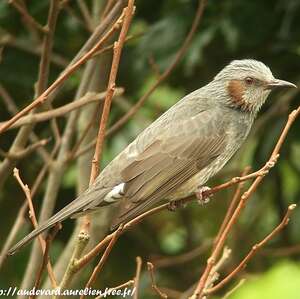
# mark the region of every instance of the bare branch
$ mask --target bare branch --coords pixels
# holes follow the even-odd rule
[[[136,265],[137,263],[136,269],[136,273],[134,279],[134,290],[135,290],[134,294],[133,299],[138,299],[139,297],[139,286],[141,271],[142,265],[142,261],[141,257],[137,256],[136,259]]]
[[[92,286],[92,285],[95,281],[98,274],[102,269],[111,251],[119,236],[120,236],[121,230],[117,230],[113,237],[110,241],[103,254],[99,262],[94,269],[92,274],[89,279],[85,287],[86,288],[88,288]],[[85,297],[84,293],[80,298],[81,299],[85,298]]]
[[[114,53],[111,70],[111,73],[109,81],[105,100],[104,109],[102,113],[105,117],[109,116],[104,113],[109,113],[109,108],[106,112],[107,107],[110,108],[110,104],[115,90],[110,87],[116,85],[114,84],[116,77],[122,49],[126,36],[132,16],[133,8],[133,0],[129,0],[128,6],[121,15],[104,36],[108,38],[114,32],[122,25],[120,36],[115,48]],[[69,284],[73,277],[76,272],[81,268],[77,266],[77,261],[81,255],[78,255],[75,260],[74,254],[70,262],[65,275],[64,276],[63,282],[60,287],[63,289]],[[91,284],[94,280],[97,274],[102,268],[114,244],[117,239],[118,235],[118,230],[110,241],[110,243],[107,247],[98,265],[95,269],[88,283]],[[82,230],[87,236],[90,225],[90,221],[88,216],[86,216],[83,221]],[[92,166],[91,177],[90,182],[93,182],[97,175],[95,171],[93,171],[93,164]],[[105,129],[106,120],[103,121],[105,122],[101,121],[99,131]],[[96,147],[94,158],[96,156],[97,162],[100,156],[98,147]],[[73,250],[77,251],[78,243]]]
[[[23,109],[14,116],[3,125],[0,128],[0,134],[4,132],[11,126],[19,119],[26,114],[35,108],[46,102],[49,95],[56,89],[72,74],[83,64],[93,56],[93,54],[97,52],[108,39],[119,27],[122,19],[123,19],[123,15],[122,14],[113,27],[108,31],[105,34],[90,50],[74,63],[65,70],[47,89],[30,104]]]
[[[89,240],[89,236],[85,231],[81,231],[78,235],[75,246],[75,249],[71,258],[69,264],[62,280],[59,286],[61,290],[65,289],[70,283],[74,275],[74,265],[75,261],[79,259],[87,244]],[[59,297],[54,297],[57,298]]]
[[[226,225],[217,242],[210,257],[207,261],[207,265],[199,281],[196,289],[192,297],[194,299],[202,297],[209,274],[214,264],[222,249],[230,231],[237,220],[241,212],[245,206],[248,200],[251,196],[256,190],[259,185],[270,168],[274,166],[279,156],[279,152],[286,138],[288,131],[300,112],[300,105],[297,110],[292,111],[289,116],[286,124],[266,165],[261,169],[263,171],[254,172],[258,175],[246,192],[244,192],[238,205],[227,224]],[[251,178],[252,174],[245,176],[246,177]]]
[[[19,40],[14,37],[7,32],[0,37],[0,45],[2,45],[12,47],[21,51],[35,55],[40,56],[42,52],[42,48],[39,44],[35,47],[33,47],[27,43],[22,40]],[[62,68],[64,68],[68,65],[69,61],[58,53],[52,53],[51,58],[50,56],[51,63],[52,63]]]
[[[174,60],[168,68],[160,75],[155,83],[151,87],[138,101],[129,111],[110,128],[107,132],[108,135],[112,134],[117,131],[121,127],[142,107],[144,103],[154,91],[171,73],[175,68],[186,52],[194,35],[201,20],[206,3],[206,0],[198,0],[198,6],[192,26],[188,34],[181,47],[177,53]]]
[[[14,176],[18,182],[22,189],[26,197],[28,204],[30,212],[30,219],[35,229],[38,225],[36,217],[34,208],[32,202],[31,193],[29,188],[28,185],[24,185],[23,181],[21,179],[19,173],[19,171],[16,167],[14,170]],[[57,286],[57,284],[53,271],[50,261],[47,261],[47,266],[49,277],[52,283],[52,285],[55,289]],[[43,254],[45,255],[46,249],[46,243],[41,234],[38,237],[42,250]]]
[[[92,184],[96,178],[99,172],[98,164],[101,156],[105,133],[106,124],[108,120],[112,98],[115,90],[115,82],[122,51],[122,50],[131,21],[133,15],[134,9],[134,0],[128,0],[128,6],[124,10],[122,14],[125,17],[120,18],[115,22],[110,31],[112,32],[119,28],[122,21],[122,26],[118,40],[115,44],[114,48],[114,52],[109,80],[101,119],[100,124],[97,140],[95,151],[92,163],[92,166],[90,178],[90,184]],[[87,284],[87,288],[92,284],[95,279],[97,274],[102,268],[111,250],[119,235],[120,231],[121,230],[117,230],[113,237],[110,241],[103,255],[98,264],[95,268]],[[84,230],[87,233],[89,225],[89,218],[90,217],[86,216],[83,222]],[[72,273],[76,273],[75,268],[77,271],[81,268],[76,266],[76,260],[72,265]]]
[[[18,152],[10,153],[12,152],[4,152],[4,151],[0,149],[0,156],[4,157],[9,159],[18,160],[22,159],[27,156],[34,152],[36,149],[44,146],[52,139],[50,138],[46,139],[43,139],[34,143],[30,145],[26,148],[21,150]]]
[[[295,255],[299,254],[300,250],[300,244],[298,244],[294,245],[285,247],[273,248],[268,248],[264,249],[259,253],[262,255],[267,256],[271,256],[278,257]]]
[[[156,258],[151,260],[152,264],[154,265],[156,269],[160,268],[173,266],[177,265],[184,264],[198,257],[204,253],[211,245],[212,244],[212,240],[205,240],[201,245],[197,247],[186,253],[181,254],[181,255],[161,257]]]
[[[75,125],[77,121],[77,112],[72,112],[68,117],[57,156],[55,161],[53,161],[47,182],[43,203],[40,212],[40,222],[44,221],[50,217],[53,211],[62,177],[64,173],[68,155],[73,138],[75,129]],[[118,1],[111,11],[95,29],[90,37],[72,60],[71,64],[73,64],[83,57],[83,55],[93,48],[96,43],[106,34],[112,24],[119,16],[120,7],[122,7],[124,1]],[[22,282],[21,287],[25,289],[32,288],[34,283],[32,273],[36,273],[38,266],[41,261],[39,253],[39,246],[35,241],[31,251],[27,269]],[[88,64],[83,73],[81,81],[74,100],[76,100],[81,97],[87,92],[87,88],[89,85],[90,76],[93,72],[95,68],[95,64],[93,63]],[[60,88],[56,88],[49,95],[49,101],[53,100]],[[63,273],[62,269],[59,273]]]
[[[74,110],[79,109],[86,105],[105,99],[106,92],[99,93],[95,93],[89,92],[79,99],[58,108],[47,111],[23,116],[15,123],[9,129],[17,128],[24,125],[33,124],[45,121],[62,116],[64,116],[68,113]],[[122,94],[123,90],[122,88],[116,88],[114,95],[118,96],[118,95]],[[0,125],[6,124],[5,122],[1,122]]]
[[[61,224],[57,224],[54,228],[52,232],[49,234],[48,235],[45,241],[45,250],[43,254],[43,260],[39,271],[38,272],[36,280],[34,287],[35,289],[39,289],[41,282],[41,280],[44,269],[49,262],[49,249],[51,244],[57,233],[61,228]],[[34,295],[33,295],[28,298],[32,299],[36,297],[35,293]]]
[[[183,44],[177,53],[174,60],[171,64],[160,76],[157,80],[145,94],[139,99],[135,105],[131,107],[129,111],[121,118],[111,127],[106,131],[106,136],[110,136],[120,129],[132,116],[138,112],[138,111],[149,97],[162,82],[170,75],[182,58],[187,50],[199,24],[201,20],[206,3],[207,0],[199,0],[198,8],[194,18],[192,26]],[[77,154],[77,156],[83,154],[91,148],[96,144],[96,140],[89,144]],[[0,132],[1,134],[1,127]]]
[[[3,247],[0,254],[0,269],[3,264],[7,256],[7,252],[10,247],[11,247],[13,242],[15,239],[17,234],[22,226],[24,222],[24,216],[27,210],[28,206],[28,203],[29,202],[25,201],[19,210],[18,214],[14,223],[11,230],[10,231]],[[31,198],[33,198],[42,182],[42,181],[48,170],[50,165],[49,163],[45,163],[36,178],[32,188],[31,189]],[[51,154],[51,158],[56,154],[57,148],[54,148]]]
[[[236,189],[235,193],[231,201],[228,209],[218,232],[217,236],[215,238],[214,243],[215,245],[218,241],[233,213],[238,203],[241,194],[244,181],[241,181],[238,185]],[[249,171],[250,171],[250,167],[246,167],[242,173],[242,177],[246,176]]]
[[[115,83],[119,66],[122,51],[129,28],[135,9],[134,4],[134,0],[129,0],[128,5],[123,11],[124,19],[118,40],[114,45],[114,49],[113,58],[109,79],[106,96],[102,113],[99,130],[98,132],[95,150],[94,157],[93,157],[90,183],[93,183],[99,173],[99,161],[101,158],[104,143],[106,128],[110,111],[111,103],[115,88],[116,83]],[[115,24],[118,26],[118,23]]]
[[[93,30],[93,26],[92,21],[91,23],[92,18],[86,3],[84,0],[77,0],[77,3],[79,8],[84,21],[89,31],[91,31]]]
[[[2,98],[8,111],[12,114],[13,114],[17,113],[18,109],[15,103],[10,95],[1,83],[0,84],[0,95]]]
[[[156,284],[155,279],[154,271],[154,267],[152,263],[151,262],[147,262],[147,268],[149,272],[151,280],[151,286],[152,288],[160,298],[166,298],[164,299],[168,298],[167,294],[163,293],[158,287]]]
[[[236,286],[235,286],[222,297],[222,299],[229,299],[233,293],[245,283],[246,279],[241,279]]]
[[[48,31],[48,30],[38,23],[28,12],[25,6],[21,5],[17,0],[9,0],[8,3],[14,6],[17,11],[21,14],[25,21],[26,22],[32,27],[43,33],[47,33]]]
[[[257,252],[262,247],[269,241],[276,236],[279,232],[283,230],[285,226],[289,223],[290,217],[291,214],[296,207],[296,204],[293,204],[289,206],[287,211],[283,219],[279,225],[269,234],[260,242],[254,245],[251,250],[247,255],[235,269],[223,279],[223,280],[213,287],[208,289],[203,293],[207,294],[211,294],[215,292],[221,288],[240,272],[246,266],[248,262]]]

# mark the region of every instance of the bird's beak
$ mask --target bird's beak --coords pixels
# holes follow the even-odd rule
[[[266,89],[273,89],[279,87],[285,87],[292,88],[290,87],[296,88],[298,87],[294,84],[290,82],[282,80],[276,79],[275,79],[273,80],[268,83],[267,84]]]

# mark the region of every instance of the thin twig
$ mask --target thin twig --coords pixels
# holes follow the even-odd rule
[[[103,12],[101,18],[102,18],[107,15],[108,12],[112,7],[115,1],[116,0],[108,0],[104,9],[103,8]]]
[[[197,29],[200,22],[202,18],[203,13],[207,0],[198,0],[198,6],[193,23],[189,32],[181,47],[178,52],[177,52],[173,62],[170,65],[158,78],[157,80],[150,88],[138,101],[131,109],[112,126],[107,132],[108,135],[112,134],[118,130],[142,107],[144,103],[155,90],[171,73],[175,68],[182,58],[186,52]]]
[[[38,225],[34,208],[32,202],[31,193],[29,188],[27,184],[26,186],[21,179],[19,173],[19,171],[16,167],[14,170],[14,176],[18,182],[22,189],[26,197],[28,204],[30,212],[30,219],[35,229],[36,227],[37,229]],[[48,261],[47,264],[47,268],[49,276],[50,279],[53,287],[55,288],[57,287],[57,283],[54,274],[50,261]],[[38,238],[42,249],[43,254],[45,254],[46,248],[46,243],[42,236],[40,234]]]
[[[45,27],[47,29],[47,33],[43,37],[41,56],[39,67],[38,78],[36,85],[36,92],[35,97],[41,95],[45,90],[47,88],[50,68],[50,64],[51,60],[50,59],[53,47],[54,40],[54,36],[56,25],[57,20],[60,10],[60,0],[51,0],[49,8],[47,24]],[[58,126],[56,119],[52,118],[51,121],[51,128],[57,144],[60,142],[60,134]],[[44,106],[47,110],[53,108],[49,102],[45,102]]]
[[[41,57],[40,61],[37,84],[36,92],[36,96],[39,96],[39,92],[41,92],[47,85],[49,70],[50,61],[49,58],[51,56],[53,41],[54,31],[56,26],[56,22],[59,11],[59,0],[51,0],[48,14],[47,25],[47,32],[43,38]],[[33,142],[37,142],[38,140],[34,133],[32,133],[33,126],[25,126],[20,129],[17,135],[14,140],[13,144],[10,146],[9,153],[14,153],[19,151],[26,146],[29,136]],[[16,161],[10,159],[6,159],[1,163],[0,170],[0,185],[2,185],[6,179],[13,169],[16,164]],[[38,152],[45,161],[48,162],[49,156],[46,150],[42,147],[38,148]],[[25,8],[26,9],[25,5],[22,4]]]
[[[57,198],[58,192],[62,177],[66,168],[67,159],[72,143],[77,121],[77,112],[73,112],[68,115],[66,124],[57,156],[52,165],[47,182],[42,206],[40,210],[40,221],[44,221],[49,218],[52,214],[55,202]],[[96,27],[94,31],[72,60],[71,65],[78,61],[101,40],[110,29],[112,25],[120,17],[120,9],[123,5],[123,1],[118,1],[113,8],[101,23]],[[40,263],[39,248],[35,242],[31,251],[27,269],[22,282],[21,287],[25,289],[28,289],[32,287],[33,281],[32,273],[35,273]],[[83,96],[88,90],[91,75],[96,66],[94,62],[87,65],[84,70],[81,81],[74,98],[76,100]],[[50,93],[48,99],[50,101],[54,100],[62,85],[61,85]],[[66,261],[62,261],[62,265],[66,265]],[[63,275],[62,270],[59,270],[60,274]]]
[[[22,159],[26,157],[32,153],[37,149],[46,145],[52,139],[50,138],[46,139],[44,139],[37,141],[37,142],[30,145],[26,148],[21,150],[18,152],[11,153],[9,152],[4,152],[4,151],[0,149],[0,156],[4,157],[9,159],[18,160]]]
[[[149,65],[151,68],[155,76],[158,77],[160,76],[160,71],[159,67],[155,61],[154,57],[152,57],[154,56],[150,54],[148,58],[148,61]]]
[[[75,101],[69,103],[63,106],[47,111],[23,116],[10,127],[9,129],[17,128],[24,125],[33,124],[49,120],[55,118],[63,116],[74,110],[79,109],[86,105],[105,99],[106,92],[97,93],[89,92],[79,99]],[[122,88],[116,88],[114,95],[118,96],[118,95],[122,94],[123,90]],[[6,123],[1,121],[0,125],[4,125]]]
[[[224,295],[221,299],[229,299],[234,292],[238,289],[245,283],[246,279],[241,279],[236,286],[235,286]]]
[[[117,75],[122,51],[129,28],[134,12],[135,8],[134,3],[135,0],[128,0],[127,6],[123,11],[124,18],[118,40],[114,45],[114,49],[112,62],[106,94],[106,95],[101,117],[95,150],[92,162],[91,172],[90,179],[90,186],[94,182],[99,173],[99,162],[101,159],[105,136],[106,127],[110,111],[111,104],[115,89]],[[119,228],[116,232],[106,248],[98,264],[95,268],[88,282],[87,281],[86,287],[90,287],[96,278],[97,274],[99,273],[103,266],[109,254],[113,247],[121,232],[122,228]],[[86,218],[86,222],[89,223],[89,218]],[[80,299],[84,298],[83,294]]]
[[[35,289],[39,289],[43,272],[45,268],[49,261],[49,249],[51,244],[57,233],[61,228],[61,224],[57,224],[51,233],[47,235],[45,242],[45,250],[43,254],[43,260],[39,271],[38,272],[36,280],[34,287]],[[32,299],[36,297],[35,293],[34,295],[33,295],[28,298]]]
[[[211,246],[212,242],[211,240],[205,240],[201,245],[189,251],[189,252],[174,256],[161,257],[153,258],[151,261],[155,267],[156,269],[160,268],[173,266],[183,264],[185,264],[190,261],[201,255]]]
[[[10,231],[3,247],[0,254],[0,269],[7,256],[7,254],[6,254],[8,250],[12,245],[12,244],[15,239],[17,234],[22,226],[24,222],[24,216],[27,210],[28,206],[28,202],[26,201],[25,201],[20,208],[14,224],[13,225],[11,230]],[[32,200],[33,198],[42,182],[42,181],[48,170],[50,165],[49,163],[45,163],[40,171],[37,176],[31,189],[31,196]],[[58,148],[54,148],[51,154],[51,158],[55,155]]]
[[[28,12],[25,6],[22,5],[15,0],[10,0],[7,2],[15,7],[15,8],[22,16],[27,23],[34,28],[43,33],[47,33],[48,32],[47,29],[37,22]]]
[[[127,111],[125,115],[118,120],[115,124],[106,131],[106,137],[112,135],[117,131],[142,107],[145,102],[149,97],[164,80],[170,75],[182,58],[186,52],[194,35],[199,24],[202,18],[203,13],[207,0],[199,0],[199,4],[190,30],[180,49],[178,51],[173,62],[170,65],[160,76],[157,80],[143,96],[139,99],[135,105],[131,107],[129,111]],[[89,144],[78,153],[77,152],[77,156],[82,154],[86,152],[96,145],[96,141],[93,141]],[[1,127],[0,132],[1,134]]]
[[[70,161],[74,159],[76,157],[77,159],[77,153],[80,147],[88,134],[90,130],[93,126],[98,113],[99,112],[98,109],[95,109],[92,116],[90,120],[86,125],[81,135],[76,143],[73,147],[69,154],[68,160]]]
[[[215,237],[214,244],[216,244],[224,230],[236,207],[240,198],[240,197],[242,190],[243,185],[245,181],[241,181],[238,185],[235,192],[233,197],[228,208],[225,216],[218,232],[217,236]],[[249,172],[250,171],[250,167],[246,167],[242,173],[242,177],[246,176]]]
[[[300,244],[298,244],[294,245],[285,247],[273,248],[267,248],[261,251],[260,254],[266,256],[282,257],[285,256],[298,255],[300,252]]]
[[[168,298],[167,294],[164,293],[160,290],[155,281],[154,268],[153,264],[151,262],[147,262],[147,268],[149,272],[151,280],[151,286],[152,288],[160,298],[164,298],[164,299]]]
[[[235,269],[223,279],[223,280],[213,287],[208,289],[203,293],[207,294],[211,294],[215,292],[221,288],[240,272],[246,266],[248,262],[257,252],[263,246],[281,231],[283,230],[285,226],[289,223],[290,217],[291,214],[296,207],[296,204],[293,204],[289,206],[287,211],[284,217],[278,226],[272,230],[272,232],[265,237],[262,241],[254,245],[251,250],[247,255]]]
[[[299,114],[300,112],[300,105],[297,110],[292,111],[289,116],[286,124],[279,138],[269,159],[265,166],[261,169],[262,171],[255,172],[254,174],[258,175],[253,182],[246,192],[244,192],[238,205],[227,224],[219,238],[214,248],[210,257],[207,261],[206,267],[199,281],[196,289],[192,297],[190,297],[194,299],[202,297],[209,274],[215,263],[222,249],[230,231],[236,222],[241,212],[245,206],[248,200],[251,196],[254,193],[266,174],[267,174],[270,168],[274,166],[279,156],[279,153],[284,141],[291,126]],[[252,177],[252,174],[245,176],[246,177]]]
[[[93,30],[93,26],[92,21],[91,23],[92,18],[86,3],[84,0],[77,0],[77,3],[79,8],[85,24],[89,31],[91,31]]]
[[[224,264],[229,258],[232,252],[233,251],[229,248],[225,246],[223,250],[223,252],[220,258],[217,263],[213,266],[209,274],[208,278],[206,282],[205,289],[206,289],[212,286],[219,277],[219,271]]]
[[[128,6],[123,12],[116,22],[112,26],[102,39],[105,41],[109,37],[122,25],[120,33],[119,39],[114,50],[114,55],[112,63],[111,72],[106,95],[98,136],[98,142],[96,147],[92,165],[90,180],[90,184],[92,184],[98,174],[98,162],[101,155],[101,144],[105,140],[101,138],[103,129],[105,133],[105,127],[109,112],[111,101],[114,94],[116,77],[122,49],[132,16],[133,8],[133,0],[129,0]],[[80,269],[77,264],[83,250],[81,250],[80,253],[75,256],[73,255],[67,268],[63,281],[60,285],[62,289],[68,285],[76,272]],[[109,254],[118,236],[117,232],[109,242],[111,243],[107,247],[98,265],[95,269],[88,283],[88,284],[92,283],[98,273],[101,269]],[[83,232],[88,236],[90,221],[88,214],[83,220],[81,230]],[[75,244],[74,252],[78,252],[78,244]]]
[[[96,279],[98,274],[102,269],[112,249],[119,236],[121,231],[119,230],[114,236],[110,241],[103,254],[99,262],[94,269],[92,274],[89,279],[85,287],[86,288],[88,288],[92,286]],[[80,298],[81,299],[85,298],[85,297],[84,293]]]
[[[0,95],[2,98],[9,113],[13,115],[13,114],[17,113],[18,109],[14,101],[8,92],[0,82]]]
[[[42,47],[39,45],[35,46],[37,47],[31,47],[33,46],[29,44],[22,40],[16,39],[15,37],[11,35],[7,32],[5,32],[2,36],[0,40],[0,45],[9,46],[28,53],[31,54],[35,55],[40,56],[42,51]],[[51,63],[52,63],[61,68],[66,68],[69,62],[66,58],[57,53],[52,53],[51,58],[50,56]]]
[[[113,44],[106,46],[101,49],[94,54],[93,57],[96,57],[114,48],[114,44]],[[140,33],[126,37],[125,42],[126,44],[127,42],[142,36],[145,33]]]
[[[2,95],[6,105],[9,112],[13,115],[18,112],[18,108],[14,100],[8,92],[3,85],[0,84],[0,95]],[[37,147],[37,151],[42,159],[44,160],[45,164],[49,164],[48,162],[51,160],[49,155],[47,151],[44,147]],[[19,153],[20,152],[24,146],[25,142],[24,141],[22,145],[18,143],[14,146],[11,146],[11,147],[8,153],[7,151],[7,156],[13,157],[16,153],[17,155],[16,149]],[[31,132],[30,136],[29,136],[32,143],[38,143],[39,139],[34,132]],[[20,140],[21,130],[20,132],[16,138],[16,139]],[[3,177],[3,174],[0,167],[0,172]],[[11,157],[9,161],[13,161]],[[27,135],[27,131],[26,134]],[[27,140],[27,136],[26,137]]]
[[[139,285],[141,272],[142,264],[142,260],[140,256],[137,256],[136,259],[136,273],[134,279],[134,294],[133,299],[138,299],[139,297]]]
[[[104,246],[108,244],[114,236],[115,232],[113,233],[108,235],[102,240],[91,250],[86,254],[78,260],[76,262],[73,266],[73,271],[77,271],[76,272],[83,267],[93,258],[98,255],[98,253],[102,250]]]
[[[28,105],[9,120],[5,124],[0,127],[0,134],[4,132],[11,126],[19,119],[26,114],[32,110],[45,102],[50,94],[57,88],[72,74],[83,64],[92,57],[94,53],[98,51],[107,40],[119,27],[123,18],[123,13],[119,18],[114,24],[96,44],[90,50],[74,63],[65,70],[47,89],[30,104]]]
[[[73,268],[73,263],[78,259],[79,259],[89,240],[89,236],[85,231],[82,231],[78,234],[77,238],[74,251],[69,264],[61,282],[59,286],[60,289],[63,290],[68,286],[72,279],[74,275]],[[54,297],[57,298],[59,297]]]
[[[111,103],[115,88],[117,75],[122,51],[124,44],[135,9],[134,4],[134,0],[129,0],[128,5],[123,11],[124,19],[118,40],[114,45],[114,50],[112,63],[105,100],[101,118],[99,130],[97,135],[97,139],[94,156],[93,157],[90,182],[93,183],[95,179],[99,173],[99,163],[102,153],[104,143],[106,128],[110,111]]]

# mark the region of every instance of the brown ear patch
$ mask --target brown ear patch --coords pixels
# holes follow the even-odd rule
[[[251,112],[252,108],[252,105],[244,99],[245,87],[242,81],[238,80],[231,80],[228,85],[227,90],[228,88],[228,92],[232,105],[232,106],[240,108],[241,110]]]
[[[243,96],[245,91],[245,87],[243,83],[241,81],[237,80],[231,80],[228,85],[228,92],[231,99],[233,103],[239,106],[243,104],[244,100],[243,101]]]

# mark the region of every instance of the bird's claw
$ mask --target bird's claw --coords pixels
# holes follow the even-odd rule
[[[210,201],[210,197],[212,197],[212,194],[207,194],[207,191],[211,190],[211,188],[207,186],[202,186],[198,187],[195,193],[196,196],[200,205],[203,205],[209,202]]]

